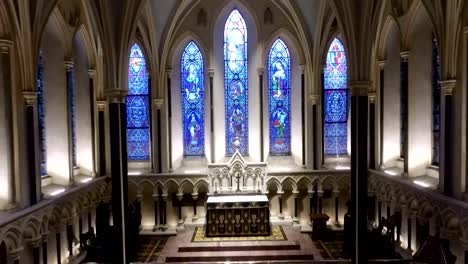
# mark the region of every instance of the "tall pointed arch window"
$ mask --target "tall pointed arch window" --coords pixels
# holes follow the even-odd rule
[[[46,146],[46,134],[45,111],[45,102],[44,79],[44,63],[43,52],[41,49],[39,52],[38,70],[37,81],[37,90],[38,94],[37,97],[38,113],[39,135],[40,160],[41,161],[40,166],[40,172],[42,177],[46,176],[48,175],[47,168],[47,161],[46,163],[47,158],[46,153],[47,155]]]
[[[272,46],[270,50],[268,60],[269,82],[269,104],[270,138],[270,154],[275,155],[285,155],[290,154],[291,149],[290,102],[290,66],[291,64],[289,51],[286,45],[281,39],[277,39]]]
[[[344,47],[341,41],[336,37],[332,42],[327,53],[326,66],[324,74],[324,154],[328,156],[338,156],[347,154],[347,132],[348,110],[347,68],[347,62]]]
[[[248,155],[248,75],[247,68],[248,64],[247,57],[247,28],[244,19],[237,9],[234,9],[227,19],[224,30],[224,50],[225,72],[225,90],[226,136],[226,155],[231,155],[238,149],[244,155]]]
[[[432,165],[439,166],[440,144],[440,98],[440,94],[441,90],[439,80],[440,82],[440,64],[438,48],[436,39],[437,38],[433,37],[432,44],[432,94],[433,98],[432,111],[432,157]]]
[[[181,60],[181,75],[182,109],[184,133],[184,156],[204,156],[204,137],[205,133],[204,124],[204,116],[205,112],[204,105],[204,65],[202,53],[194,41],[190,41],[185,48]]]
[[[134,44],[131,48],[128,76],[128,87],[129,91],[126,98],[127,118],[127,134],[128,160],[136,160],[140,161],[149,160],[150,156],[150,138],[149,105],[149,93],[148,76],[145,59],[142,51],[138,44]]]

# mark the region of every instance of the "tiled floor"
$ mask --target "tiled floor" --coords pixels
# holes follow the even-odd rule
[[[287,258],[302,260],[312,259],[317,260],[323,260],[318,249],[316,248],[309,235],[300,233],[300,231],[291,227],[283,226],[283,231],[288,240],[284,241],[228,241],[206,242],[192,242],[192,238],[194,234],[195,229],[186,230],[176,236],[169,238],[156,263],[165,263],[167,260],[179,258],[192,259],[203,259],[204,257],[221,258],[225,258],[225,260],[235,261],[251,257],[253,259],[257,258],[285,260]],[[215,251],[192,250],[189,252],[179,252],[179,248],[187,248],[190,247],[217,247],[220,249]],[[283,248],[286,250],[255,250],[261,248],[257,246],[267,247],[272,246],[279,248],[284,245],[289,247]],[[240,251],[222,250],[223,247],[230,248],[228,247],[244,248]],[[291,250],[291,245],[300,245],[300,250]]]

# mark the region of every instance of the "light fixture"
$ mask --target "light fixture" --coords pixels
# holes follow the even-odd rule
[[[427,183],[419,180],[414,180],[414,182],[413,180],[414,184],[421,186],[425,188],[427,188],[431,186]]]
[[[184,172],[185,174],[189,174],[200,173],[200,170],[185,170]]]
[[[140,175],[143,173],[135,171],[133,172],[128,172],[128,175],[135,176],[136,175]]]
[[[388,169],[383,171],[386,172],[384,173],[394,176],[399,174],[395,171]]]
[[[54,196],[55,196],[64,192],[65,192],[65,189],[63,188],[59,188],[61,189],[58,189],[50,193],[52,194],[49,195]]]
[[[348,166],[338,165],[334,167],[336,168],[334,169],[339,170],[348,170],[351,168]]]
[[[92,177],[88,177],[83,179],[82,178],[81,183],[86,183],[92,180]]]

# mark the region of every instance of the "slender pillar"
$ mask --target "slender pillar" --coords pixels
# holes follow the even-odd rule
[[[4,144],[4,163],[7,181],[7,182],[2,183],[8,185],[8,193],[6,199],[6,205],[3,209],[11,209],[16,207],[17,198],[16,195],[15,167],[14,156],[14,151],[13,112],[13,105],[12,103],[16,97],[16,93],[13,92],[13,88],[11,80],[11,61],[13,42],[8,40],[0,39],[0,80],[3,92],[0,92],[2,104],[0,107],[5,107],[1,113],[0,120],[3,120],[5,127],[4,133],[2,136],[2,144]]]
[[[442,100],[441,105],[441,147],[440,164],[441,168],[440,173],[440,183],[443,193],[448,196],[455,196],[455,186],[453,186],[458,184],[454,180],[455,175],[453,175],[453,164],[452,162],[454,149],[452,141],[453,135],[450,131],[453,131],[453,94],[456,84],[456,80],[453,79],[449,80],[440,81],[442,95],[441,100]]]
[[[193,205],[193,215],[192,220],[195,221],[198,219],[197,212],[197,207],[198,193],[192,193]]]
[[[165,193],[161,195],[162,199],[162,217],[163,215],[162,221],[163,229],[166,230],[168,228],[167,223],[167,203],[168,195],[169,194]]]
[[[209,82],[209,88],[210,108],[210,142],[211,158],[211,162],[214,163],[215,161],[215,155],[214,138],[215,140],[214,133],[214,96],[213,92],[214,88],[214,80],[213,82],[214,76],[214,69],[210,69],[208,70]]]
[[[178,223],[179,225],[183,224],[184,221],[182,219],[182,205],[183,193],[177,193],[178,205],[178,219],[179,219]]]
[[[376,130],[375,123],[375,109],[376,93],[370,93],[368,97],[369,101],[369,152],[370,150],[369,157],[369,167],[372,169],[376,169],[376,150],[375,145],[376,147],[375,141],[376,143],[375,130]]]
[[[33,264],[40,264],[40,253],[42,238],[40,235],[40,237],[29,240],[28,243],[32,249],[32,256]]]
[[[264,91],[263,87],[265,67],[260,67],[258,68],[259,84],[259,93],[260,97],[259,99],[260,111],[259,115],[260,127],[260,161],[263,162],[265,161],[264,152],[264,121],[263,123],[264,117],[263,105],[264,103]]]
[[[67,118],[68,124],[68,139],[69,171],[69,180],[68,184],[73,186],[74,180],[74,168],[77,167],[76,150],[76,140],[75,117],[75,98],[74,75],[74,65],[73,61],[65,61],[66,74],[67,92],[67,98],[68,120]]]
[[[391,210],[390,205],[391,201],[387,201],[386,213],[387,219],[391,216]]]
[[[159,195],[156,193],[152,195],[153,199],[154,207],[154,224],[153,231],[155,231],[157,230],[159,226],[158,225],[158,205]]]
[[[410,251],[412,251],[412,220],[410,216],[407,220],[407,249]]]
[[[313,204],[313,210],[314,214],[318,214],[318,191],[316,185],[314,189]]]
[[[335,199],[335,223],[336,225],[340,225],[339,220],[339,192],[338,190],[334,190],[333,192]]]
[[[162,138],[162,134],[161,127],[162,129],[161,120],[161,112],[163,105],[164,100],[162,99],[153,99],[154,111],[155,111],[154,118],[154,122],[152,122],[153,126],[154,126],[153,130],[154,138],[156,139],[160,139]],[[154,172],[158,173],[162,173],[162,148],[161,141],[159,140],[153,140],[153,155],[152,153],[153,163],[154,163],[153,168]]]
[[[282,212],[282,197],[284,193],[283,191],[279,191],[277,192],[279,203],[279,213],[278,217],[282,219],[284,216]]]
[[[172,105],[171,98],[171,79],[173,71],[171,69],[167,69],[166,71],[167,91],[167,98],[168,116],[168,120],[167,124],[168,130],[168,171],[172,173],[172,125],[171,127],[172,121],[172,108],[171,103]]]
[[[61,227],[58,227],[58,229],[56,235],[56,250],[57,264],[61,264],[61,235],[60,230],[61,232]]]
[[[305,79],[305,66],[301,65],[300,67],[301,73],[301,114],[302,134],[302,165],[305,169],[306,165],[306,144],[305,137],[306,133],[305,126]]]
[[[106,155],[106,132],[105,117],[106,101],[99,101],[97,102],[98,114],[98,126],[97,124],[98,132],[98,140],[99,160],[99,176],[105,176],[107,172]]]
[[[69,256],[69,258],[73,256],[73,239],[74,237],[73,232],[73,228],[72,224],[68,224],[66,228],[67,240],[67,248]]]
[[[352,239],[354,242],[353,254],[352,259],[353,263],[363,263],[367,262],[367,205],[368,189],[367,185],[368,165],[367,131],[368,121],[368,91],[371,85],[371,81],[355,81],[350,83],[351,96],[351,199],[352,203],[351,208]]]
[[[128,179],[127,146],[127,133],[126,128],[127,120],[125,98],[126,92],[115,89],[107,91],[109,98],[109,115],[111,159],[112,185],[112,211],[114,231],[114,259],[113,263],[127,263],[127,256],[126,252],[128,239],[127,238],[128,207],[127,203],[128,199]]]
[[[37,92],[23,92],[25,115],[24,119],[25,123],[25,128],[27,140],[26,139],[27,161],[27,179],[22,183],[26,185],[27,194],[24,199],[26,205],[33,205],[37,203],[39,199],[41,191],[40,176],[40,159],[39,146],[39,131],[37,130],[38,126],[38,113],[36,112],[37,98]]]
[[[400,150],[400,156],[404,161],[404,175],[408,176],[408,159],[409,161],[408,154],[408,77],[409,74],[408,69],[408,63],[409,51],[405,51],[400,53],[400,110],[401,120],[400,135],[401,139]]]
[[[312,165],[314,170],[318,170],[318,166],[317,155],[318,157],[317,150],[318,148],[317,139],[319,136],[317,124],[317,107],[318,101],[319,99],[317,95],[310,95],[310,99],[312,104],[312,145],[313,159],[313,163]]]
[[[296,225],[299,221],[298,214],[298,198],[299,192],[297,191],[293,191],[292,194],[293,194],[294,202],[294,216],[293,220]]]
[[[323,203],[322,199],[323,195],[323,191],[321,189],[318,193],[318,213],[321,214],[323,213],[322,208],[323,210]]]
[[[385,88],[385,70],[384,68],[387,62],[383,60],[378,62],[379,70],[379,105],[380,103],[379,114],[380,118],[379,119],[379,138],[380,142],[379,149],[379,156],[380,168],[383,168],[384,163],[383,165],[384,159],[383,161],[384,145],[384,104],[385,98],[384,100]]]
[[[42,262],[43,264],[47,264],[48,262],[48,237],[49,233],[48,232],[42,235]]]
[[[95,144],[98,140],[96,130],[96,113],[95,115],[96,109],[95,103],[96,97],[95,88],[95,83],[96,71],[92,69],[89,69],[88,72],[89,81],[90,103],[91,126],[91,142],[92,150],[91,154],[92,156],[92,161],[93,161],[91,170],[92,170],[91,174],[93,177],[97,175],[97,171],[99,170],[99,163],[97,159],[96,159],[99,147]]]
[[[321,70],[321,97],[321,125],[322,123],[321,130],[321,148],[320,146],[321,153],[321,157],[320,155],[321,163],[320,161],[321,166],[324,165],[325,161],[324,147],[325,145],[324,141],[325,137],[325,121],[324,123],[325,117],[325,75],[326,65],[322,65]]]
[[[20,258],[23,252],[23,248],[22,247],[19,249],[15,250],[11,252],[9,252],[8,257],[8,263],[19,264],[20,264]]]
[[[313,213],[313,199],[314,193],[312,191],[308,191],[309,203],[309,215],[310,217]]]

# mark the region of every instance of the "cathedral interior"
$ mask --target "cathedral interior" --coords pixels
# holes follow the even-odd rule
[[[304,262],[357,263],[380,261],[412,263],[468,263],[468,0],[41,0],[1,0],[0,5],[0,263],[16,264],[77,263],[266,263]]]

